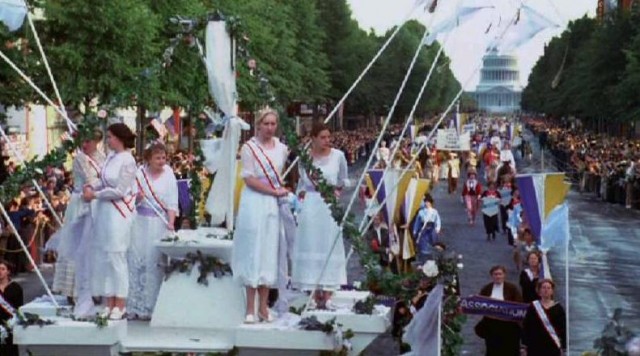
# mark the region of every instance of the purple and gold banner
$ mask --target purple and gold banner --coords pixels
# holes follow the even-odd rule
[[[461,299],[460,305],[464,314],[480,315],[503,320],[520,322],[524,320],[529,304],[499,300],[481,296],[475,295],[462,298]]]

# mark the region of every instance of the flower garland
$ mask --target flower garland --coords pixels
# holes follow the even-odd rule
[[[51,151],[41,158],[37,157],[29,161],[26,161],[24,165],[17,168],[14,173],[7,178],[0,187],[0,202],[5,203],[19,196],[22,188],[25,184],[30,184],[33,180],[37,181],[44,176],[47,167],[61,167],[65,162],[68,156],[81,146],[83,141],[94,139],[94,131],[101,127],[101,123],[106,116],[106,111],[101,110],[100,115],[105,114],[104,118],[99,117],[94,113],[87,114],[81,122],[77,125],[77,129],[72,138],[64,139],[60,146]]]
[[[208,274],[213,274],[215,278],[221,278],[228,275],[231,276],[232,272],[230,265],[221,261],[220,259],[210,256],[206,256],[199,250],[194,253],[187,253],[184,259],[172,259],[170,264],[165,267],[165,280],[169,278],[172,273],[176,272],[190,274],[194,266],[198,265],[199,275],[197,282],[208,287]]]
[[[355,335],[351,329],[344,330],[342,329],[343,325],[337,322],[335,317],[323,323],[319,321],[315,315],[314,315],[301,319],[298,325],[302,330],[315,331],[321,331],[328,335],[333,335],[334,339],[334,350],[331,352],[321,352],[322,355],[328,354],[333,355],[346,356],[352,349],[352,345],[350,341]]]

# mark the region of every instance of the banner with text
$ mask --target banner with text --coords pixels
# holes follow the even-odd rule
[[[471,124],[466,124],[462,126],[462,132],[463,134],[468,133],[475,133],[476,129],[476,127],[475,123],[469,123]]]
[[[462,298],[461,299],[460,305],[464,314],[480,315],[508,321],[523,321],[525,317],[529,304],[506,301],[494,299],[482,296],[476,295]]]
[[[437,135],[436,146],[438,150],[455,151],[470,151],[470,133],[467,132],[461,135],[458,134],[455,128],[453,129],[439,129]]]

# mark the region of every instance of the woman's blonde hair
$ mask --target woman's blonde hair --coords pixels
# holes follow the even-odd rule
[[[258,116],[255,121],[255,124],[258,125],[268,116],[270,115],[274,115],[277,121],[279,120],[279,116],[277,112],[274,110],[270,108],[266,108],[266,109],[260,111]]]

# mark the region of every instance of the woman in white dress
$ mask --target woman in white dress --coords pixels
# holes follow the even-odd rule
[[[65,214],[65,218],[63,226],[52,240],[59,239],[58,256],[59,260],[56,264],[56,277],[60,262],[72,266],[75,271],[74,278],[74,294],[76,298],[74,313],[77,317],[87,317],[93,314],[93,302],[91,297],[90,280],[89,274],[91,257],[91,229],[92,225],[91,204],[86,202],[82,198],[82,191],[84,186],[98,187],[100,183],[99,175],[106,156],[97,147],[98,143],[102,141],[103,135],[101,131],[96,131],[92,140],[83,141],[82,150],[78,151],[73,161],[72,170],[74,186]],[[57,279],[54,275],[54,286]]]
[[[325,308],[332,292],[347,282],[344,246],[341,230],[332,216],[329,208],[321,196],[316,190],[317,182],[301,169],[301,176],[298,185],[298,191],[307,191],[298,220],[298,227],[293,249],[292,274],[292,285],[296,288],[307,291],[315,291],[314,298],[317,308]],[[310,152],[314,166],[321,170],[323,178],[331,185],[335,187],[335,194],[339,195],[348,180],[347,162],[342,151],[331,148],[331,133],[327,125],[317,125],[311,130],[312,144]],[[335,238],[337,241],[332,251]]]
[[[100,173],[100,184],[95,188],[89,185],[85,185],[83,195],[85,200],[90,201],[96,199],[92,238],[94,243],[93,247],[94,251],[91,274],[91,290],[93,296],[106,298],[106,307],[103,314],[113,320],[121,320],[125,312],[126,300],[129,288],[128,271],[126,253],[130,244],[132,226],[135,216],[135,197],[137,190],[135,179],[137,169],[135,160],[130,151],[135,142],[135,136],[125,124],[117,123],[109,126],[107,136],[107,143],[111,150]]]
[[[146,320],[150,318],[154,309],[163,277],[162,256],[155,244],[173,230],[178,207],[178,192],[177,181],[172,169],[167,163],[167,149],[162,143],[153,143],[144,151],[145,166],[138,170],[136,181],[138,186],[138,203],[131,244],[127,256],[129,271],[129,296],[127,302],[127,309],[128,315],[138,319]]]
[[[262,321],[272,321],[268,306],[269,286],[277,286],[278,272],[278,252],[281,229],[281,222],[278,198],[284,198],[289,194],[280,181],[279,176],[287,160],[288,148],[275,137],[278,121],[278,115],[272,111],[266,111],[260,115],[256,123],[258,133],[241,147],[242,175],[246,187],[242,191],[236,224],[232,254],[232,268],[234,277],[246,287],[247,305],[245,323],[256,323],[255,302],[256,291],[259,295],[258,319]]]

